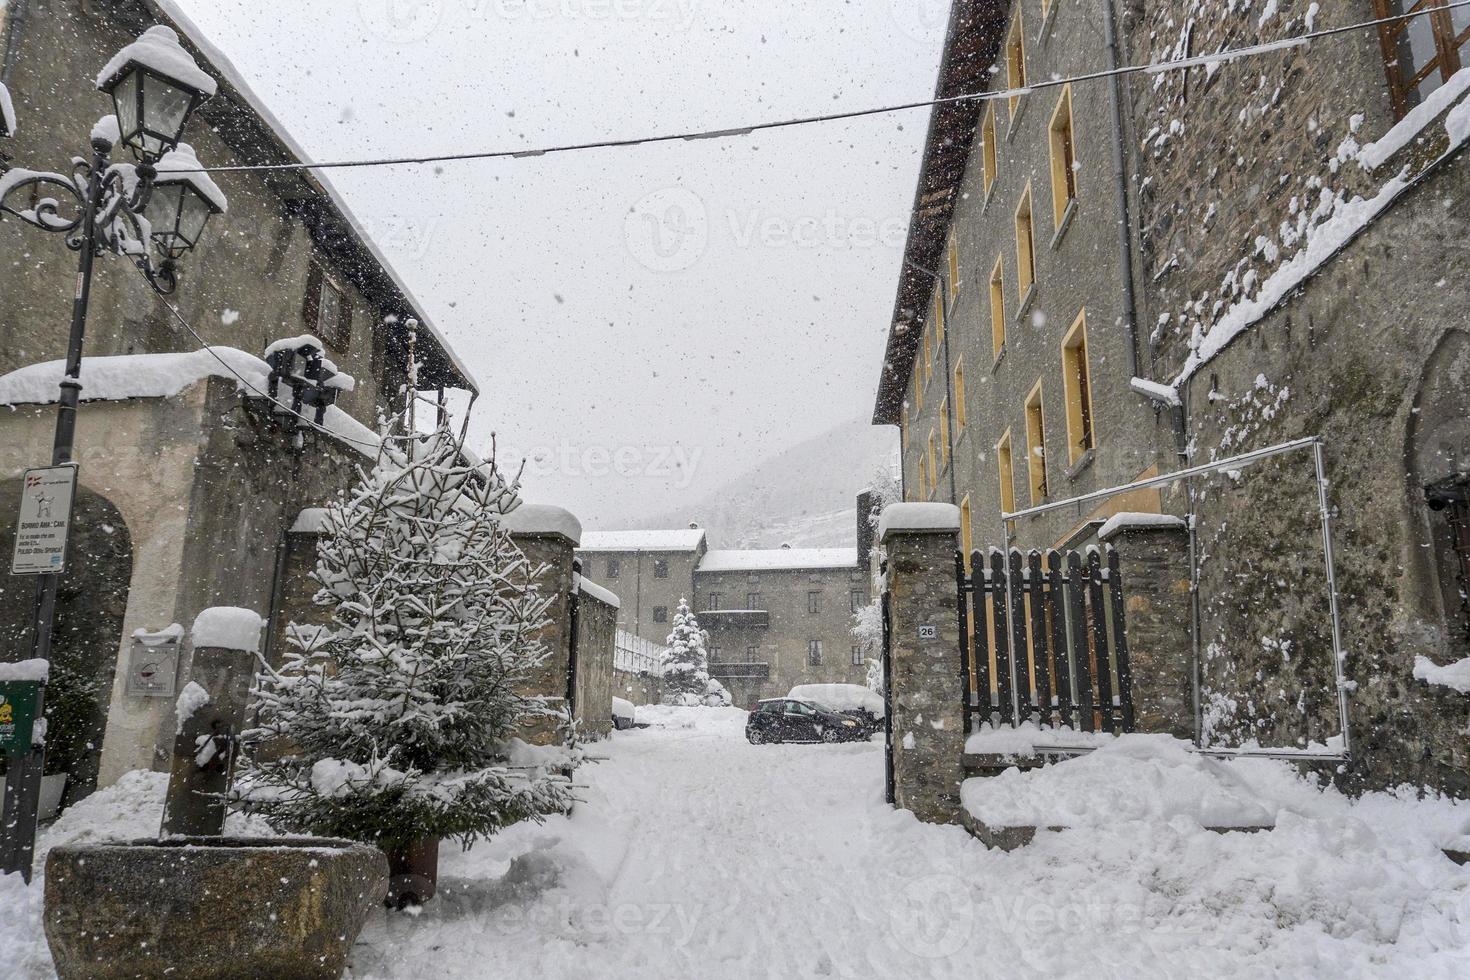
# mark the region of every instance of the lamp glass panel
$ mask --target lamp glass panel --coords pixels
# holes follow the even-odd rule
[[[144,74],[143,105],[145,129],[161,140],[164,148],[171,148],[176,145],[182,133],[193,98],[192,93],[152,74]]]
[[[198,243],[204,227],[211,213],[208,203],[191,187],[184,185],[181,208],[178,227],[181,243],[191,247]]]
[[[114,88],[112,93],[122,142],[126,145],[136,145],[136,137],[139,126],[138,105],[138,89],[140,76],[136,68],[131,68],[123,77]]]
[[[166,254],[174,247],[184,185],[176,184],[156,184],[144,213],[152,228],[153,237],[159,246]]]

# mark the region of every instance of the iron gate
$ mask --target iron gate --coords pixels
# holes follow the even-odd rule
[[[966,734],[974,730],[977,721],[1012,726],[1025,722],[1074,728],[1082,731],[1133,732],[1134,720],[1122,580],[1116,550],[1094,548],[1079,551],[972,552],[968,568],[962,554],[956,553],[961,671]]]

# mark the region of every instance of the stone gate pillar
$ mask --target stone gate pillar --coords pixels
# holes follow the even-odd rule
[[[1114,518],[1099,532],[1099,539],[1117,550],[1125,600],[1125,618],[1136,725],[1139,732],[1167,734],[1190,741],[1195,736],[1191,639],[1192,606],[1187,529],[1182,520],[1149,515],[1121,515]]]
[[[959,821],[964,742],[963,691],[960,656],[955,565],[961,514],[955,505],[935,503],[900,503],[884,509],[878,533],[887,555],[887,588],[891,614],[889,711],[891,723],[895,803],[927,822],[952,823]]]
[[[552,654],[530,674],[522,688],[522,694],[551,698],[565,709],[572,668],[573,640],[572,608],[574,551],[580,542],[581,523],[565,509],[549,505],[523,504],[504,518],[503,524],[532,567],[543,569],[534,582],[542,595],[554,599],[547,611],[548,624],[533,637],[544,642]],[[563,724],[552,718],[542,717],[525,725],[520,737],[529,743],[541,745],[558,744],[564,737]]]

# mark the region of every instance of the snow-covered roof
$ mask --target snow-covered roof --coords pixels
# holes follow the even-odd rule
[[[313,159],[269,108],[261,97],[252,90],[237,67],[182,10],[178,0],[150,0],[196,47],[203,56],[300,162]],[[426,309],[387,258],[379,244],[366,230],[373,226],[359,219],[342,194],[333,184],[326,170],[312,170],[311,176],[351,225],[362,243],[415,312],[421,327],[428,331],[466,382],[478,391],[478,384],[470,370],[427,316]]]
[[[522,504],[503,518],[502,523],[505,528],[513,533],[526,534],[558,534],[568,539],[575,546],[582,536],[581,522],[566,509],[552,505],[538,504]]]
[[[616,594],[581,575],[576,575],[574,579],[574,585],[577,590],[598,600],[615,609],[620,608],[620,599]]]
[[[269,367],[263,360],[236,348],[210,347],[188,352],[100,356],[83,358],[81,378],[83,400],[117,400],[172,397],[209,376],[226,378],[254,394],[264,396],[268,390]],[[28,365],[0,376],[0,406],[55,403],[59,396],[59,383],[65,374],[65,362],[58,360]],[[366,455],[375,457],[381,441],[376,434],[337,406],[326,408],[322,429]]]
[[[1125,530],[1134,529],[1185,529],[1187,525],[1184,519],[1173,515],[1132,512],[1123,512],[1114,515],[1105,522],[1098,531],[1098,539],[1105,542]]]
[[[673,530],[590,531],[583,533],[580,551],[616,552],[627,551],[695,551],[704,543],[705,533],[704,529],[677,529]]]
[[[710,550],[698,565],[697,571],[704,572],[851,568],[858,566],[857,548],[781,549],[732,550]]]

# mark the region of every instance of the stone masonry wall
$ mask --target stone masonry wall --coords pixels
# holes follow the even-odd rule
[[[575,681],[575,716],[581,734],[597,738],[604,737],[611,731],[611,699],[614,693],[613,663],[618,609],[584,592],[578,595],[577,640],[577,655]]]

